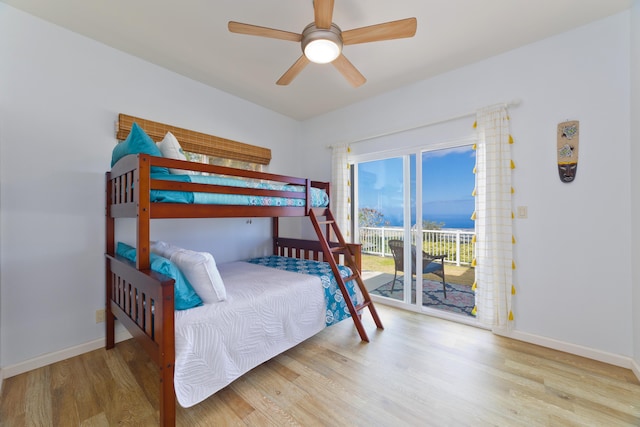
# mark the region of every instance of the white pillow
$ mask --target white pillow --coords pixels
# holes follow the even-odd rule
[[[170,260],[175,263],[185,276],[204,303],[213,303],[226,300],[226,290],[213,257],[210,253],[204,252],[199,252],[183,249],[175,251],[170,257]]]
[[[163,140],[158,143],[157,146],[160,150],[163,156],[163,157],[172,159],[183,160],[187,160],[183,150],[175,136],[171,132],[167,132]],[[178,169],[169,169],[171,174],[197,174],[197,172]]]
[[[170,259],[173,254],[174,253],[179,250],[183,249],[166,242],[162,241],[153,241],[149,243],[151,252],[165,258]]]

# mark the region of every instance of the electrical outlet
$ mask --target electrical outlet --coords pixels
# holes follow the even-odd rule
[[[526,206],[518,206],[517,209],[517,217],[522,219],[526,219],[528,216],[528,207]]]
[[[96,310],[95,317],[96,323],[101,323],[105,321],[105,309],[98,309],[100,310]]]

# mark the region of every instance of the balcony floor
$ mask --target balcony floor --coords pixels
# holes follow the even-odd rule
[[[475,278],[474,268],[467,266],[461,266],[445,263],[445,275],[447,284],[459,289],[469,289],[458,294],[450,295],[446,300],[435,294],[423,300],[423,306],[474,317],[470,311],[474,304],[473,299],[469,300],[468,294]],[[393,280],[395,267],[392,257],[384,257],[372,255],[363,255],[362,262],[362,275],[366,288],[373,295],[379,294],[396,299],[403,299],[403,293],[401,292],[394,296],[390,296],[386,285]],[[425,279],[440,281],[440,277],[430,274],[426,274]],[[399,277],[403,279],[403,273],[399,273]],[[411,299],[415,301],[415,294]],[[386,289],[380,292],[375,290]]]
[[[362,255],[362,274],[368,289],[372,289],[386,283],[393,279],[394,269],[393,257],[384,257],[372,255]],[[475,271],[473,267],[467,266],[457,266],[453,264],[445,263],[445,272],[446,282],[449,283],[472,286],[475,279]],[[373,288],[369,286],[377,285]]]

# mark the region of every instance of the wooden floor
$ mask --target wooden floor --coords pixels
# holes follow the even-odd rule
[[[379,305],[378,310],[386,329],[377,333],[368,313],[364,323],[372,338],[369,344],[361,343],[351,321],[344,321],[257,368],[200,404],[188,409],[178,407],[177,426],[285,426],[514,426],[640,426],[640,384],[631,371],[496,336],[484,330]],[[119,343],[113,351],[98,350],[5,380],[0,402],[0,426],[151,426],[157,423],[158,392],[156,385],[156,370],[134,342]]]

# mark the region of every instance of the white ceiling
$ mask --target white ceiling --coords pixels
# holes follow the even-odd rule
[[[277,86],[275,82],[301,54],[300,45],[295,42],[228,33],[227,22],[231,20],[300,33],[313,19],[313,0],[0,0],[7,4],[178,73],[298,120],[304,120],[379,94],[477,61],[565,31],[630,8],[631,0],[393,0],[335,0],[333,21],[345,30],[411,17],[417,17],[418,28],[414,38],[346,46],[343,52],[368,80],[359,88],[352,88],[332,65],[309,64],[289,86]]]

